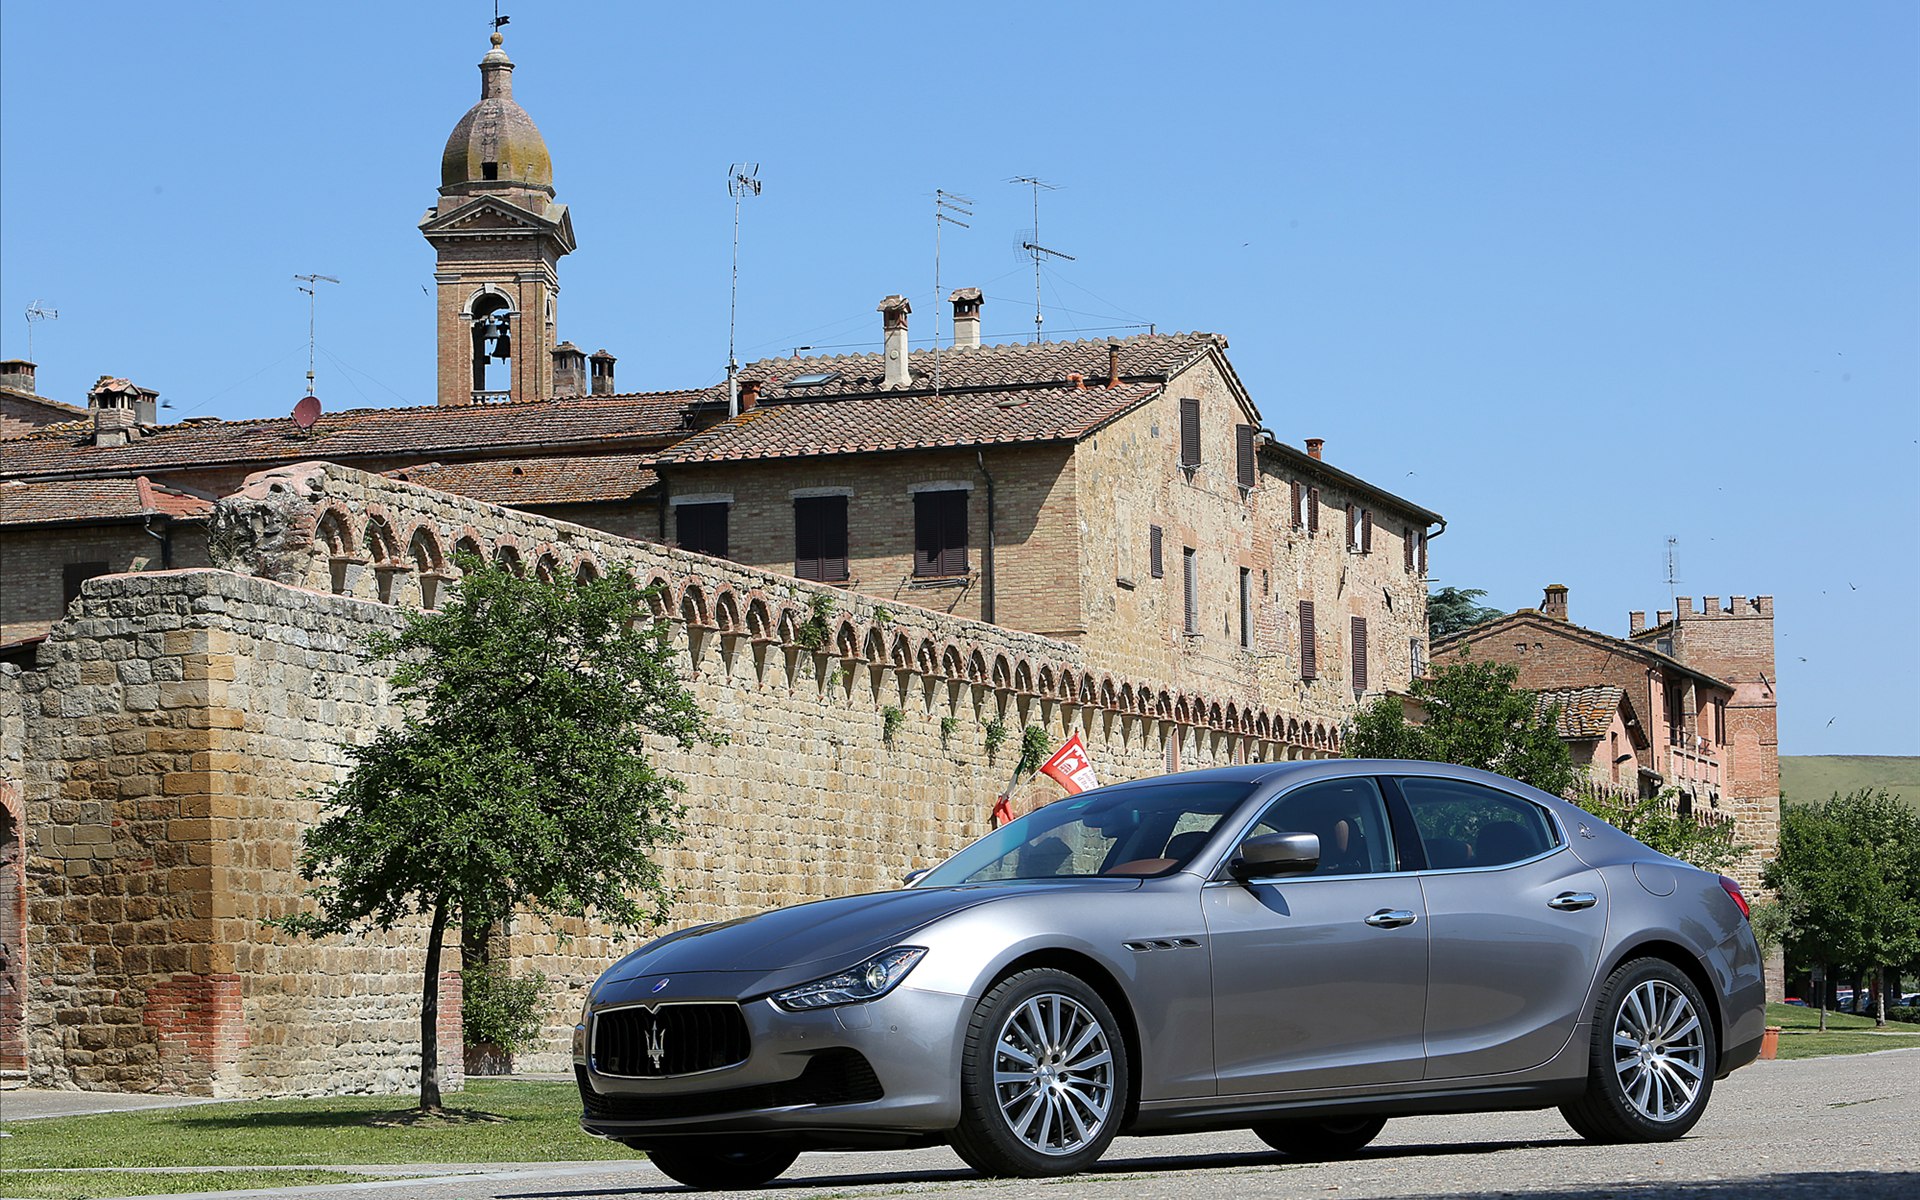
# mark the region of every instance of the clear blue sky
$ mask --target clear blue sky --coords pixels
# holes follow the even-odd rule
[[[881,296],[910,294],[916,335],[931,333],[933,189],[973,196],[973,229],[948,231],[943,283],[985,287],[988,338],[1031,335],[1032,277],[1014,247],[1032,221],[1023,173],[1060,185],[1042,198],[1042,239],[1077,257],[1046,274],[1049,335],[1141,323],[1222,332],[1271,429],[1286,442],[1324,436],[1329,460],[1447,515],[1432,561],[1439,583],[1483,587],[1502,608],[1537,604],[1543,583],[1569,584],[1575,621],[1624,634],[1627,610],[1667,608],[1666,539],[1677,538],[1680,595],[1775,595],[1783,753],[1920,753],[1920,8],[1911,3],[1546,5],[745,4],[681,6],[511,2],[515,92],[545,133],[581,248],[562,263],[561,336],[617,354],[623,389],[667,389],[721,379],[726,347],[730,161],[759,160],[766,189],[746,210],[739,321],[743,360],[805,344],[877,350]],[[8,0],[0,35],[0,353],[24,356],[29,301],[60,310],[34,331],[44,393],[75,402],[102,372],[160,389],[177,416],[285,414],[304,389],[306,310],[294,272],[340,276],[321,298],[319,391],[330,408],[432,402],[431,251],[413,227],[434,198],[443,139],[476,96],[490,4],[78,4]]]

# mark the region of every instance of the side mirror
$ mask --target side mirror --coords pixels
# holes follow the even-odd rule
[[[1244,840],[1227,866],[1229,875],[1241,881],[1278,875],[1307,873],[1317,869],[1320,859],[1320,841],[1316,834],[1300,832],[1285,832],[1253,836]]]
[[[910,872],[902,878],[903,885],[907,887],[912,887],[922,878],[930,872],[931,868],[922,868]]]

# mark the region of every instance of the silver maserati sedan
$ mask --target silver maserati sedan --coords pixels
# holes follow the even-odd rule
[[[1133,781],[1065,798],[998,829],[897,891],[814,902],[669,934],[629,954],[594,983],[574,1035],[584,1130],[646,1152],[662,1171],[693,1188],[751,1187],[775,1179],[804,1148],[894,1148],[949,1143],[971,1166],[992,1175],[1047,1176],[1087,1169],[1118,1135],[1247,1128],[1284,1155],[1319,1158],[1358,1151],[1395,1115],[1558,1107],[1578,1134],[1600,1142],[1677,1139],[1699,1120],[1716,1080],[1756,1058],[1764,1027],[1761,959],[1738,885],[1657,853],[1568,802],[1489,772],[1424,762],[1335,760],[1231,767]]]

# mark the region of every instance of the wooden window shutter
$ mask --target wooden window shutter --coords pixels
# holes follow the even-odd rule
[[[1196,398],[1182,398],[1180,402],[1180,462],[1183,467],[1196,467],[1201,461],[1200,401]]]
[[[1194,634],[1198,632],[1198,604],[1197,600],[1198,580],[1197,552],[1191,548],[1184,548],[1183,554],[1184,598],[1184,629],[1187,634]]]
[[[967,491],[957,490],[925,491],[915,494],[915,542],[914,573],[916,577],[958,577],[968,572],[967,551]]]
[[[1363,617],[1354,616],[1351,620],[1352,682],[1356,693],[1366,691],[1368,684],[1368,661],[1367,620]]]
[[[1411,528],[1403,528],[1403,548],[1404,570],[1410,573],[1414,570],[1415,562],[1415,551],[1414,534]]]
[[[1427,535],[1423,529],[1418,535],[1418,562],[1417,567],[1419,575],[1424,579],[1427,575],[1428,560],[1427,555]]]
[[[1359,543],[1359,533],[1360,511],[1358,505],[1350,502],[1346,505],[1347,542],[1349,549],[1358,549]]]
[[[1256,484],[1256,468],[1254,430],[1252,426],[1247,424],[1239,424],[1235,426],[1236,434],[1236,456],[1239,486],[1251,490]]]
[[[794,501],[795,537],[795,576],[806,580],[838,582],[848,579],[847,497],[843,496],[800,497]]]
[[[1316,635],[1314,601],[1299,601],[1299,622],[1301,678],[1308,680],[1317,678]]]
[[[1304,492],[1303,485],[1297,479],[1290,484],[1291,494],[1292,528],[1301,529],[1305,527],[1304,514]]]
[[[1309,488],[1307,494],[1307,528],[1310,533],[1316,533],[1319,528],[1319,490],[1315,488]]]
[[[845,496],[823,497],[822,546],[822,579],[829,581],[845,581],[848,577],[848,502]]]
[[[1361,530],[1360,545],[1362,553],[1368,554],[1372,553],[1373,527],[1373,517],[1370,509],[1363,509],[1361,513]]]
[[[678,505],[675,509],[676,525],[676,539],[680,548],[692,552],[723,558],[728,557],[728,504],[723,502]]]
[[[794,500],[795,553],[795,576],[801,579],[817,581],[821,579],[820,548],[820,516],[818,508],[808,497]]]
[[[1239,572],[1239,597],[1240,644],[1242,648],[1251,649],[1253,642],[1252,621],[1253,613],[1251,569],[1242,567]]]
[[[1149,557],[1150,573],[1152,578],[1162,578],[1164,574],[1164,531],[1159,525],[1150,525]]]

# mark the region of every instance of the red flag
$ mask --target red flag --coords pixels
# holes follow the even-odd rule
[[[1075,732],[1058,751],[1041,766],[1040,771],[1060,783],[1071,795],[1099,786],[1095,773],[1079,734]]]
[[[1008,823],[1013,819],[1010,807],[1010,793],[1003,792],[997,796],[990,818],[990,828],[998,828]]]

